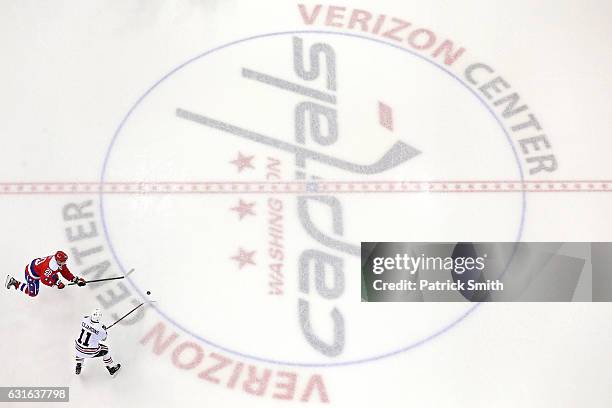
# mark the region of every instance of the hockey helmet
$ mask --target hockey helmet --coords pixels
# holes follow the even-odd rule
[[[90,318],[92,322],[97,323],[99,323],[102,316],[102,313],[100,309],[96,308],[92,313]]]
[[[55,255],[55,259],[59,265],[65,265],[68,258],[67,254],[62,251],[57,251]]]

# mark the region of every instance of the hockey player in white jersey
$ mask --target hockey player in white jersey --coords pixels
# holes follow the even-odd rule
[[[100,321],[102,314],[99,309],[95,309],[91,315],[84,317],[81,323],[80,333],[78,337],[75,341],[76,361],[77,363],[75,373],[79,375],[83,366],[85,358],[94,358],[101,357],[110,375],[114,376],[119,370],[121,366],[120,364],[113,365],[113,361],[107,346],[100,342],[107,340],[107,335],[106,326],[102,325]]]

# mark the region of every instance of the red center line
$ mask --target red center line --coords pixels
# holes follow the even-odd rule
[[[35,195],[114,194],[127,195],[150,194],[298,194],[377,194],[440,193],[444,194],[465,193],[515,193],[519,192],[540,193],[593,193],[612,192],[612,180],[530,180],[526,181],[512,180],[390,180],[368,181],[310,180],[306,181],[191,181],[188,182],[155,181],[97,182],[0,182],[0,195]]]

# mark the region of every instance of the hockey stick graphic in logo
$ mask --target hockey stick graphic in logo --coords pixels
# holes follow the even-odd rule
[[[86,280],[85,284],[100,282],[123,279],[135,271],[135,269],[131,269],[131,270],[127,272],[124,276],[121,276],[109,278],[98,279],[87,281]],[[77,285],[79,283],[69,283],[67,286]]]
[[[238,127],[225,122],[220,121],[177,107],[176,112],[177,117],[226,132],[231,134],[285,151],[294,154],[302,160],[310,159],[348,171],[364,174],[374,174],[381,173],[397,166],[419,155],[421,152],[417,149],[401,141],[395,142],[387,152],[375,162],[369,165],[357,164],[316,152],[298,145],[293,144]]]

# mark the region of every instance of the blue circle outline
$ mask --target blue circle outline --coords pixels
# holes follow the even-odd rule
[[[524,180],[524,175],[518,154],[506,129],[491,107],[471,88],[456,75],[437,63],[407,48],[378,39],[358,34],[323,30],[298,30],[267,33],[250,36],[221,45],[204,52],[182,63],[167,73],[150,87],[135,102],[123,118],[115,131],[104,158],[100,180],[100,184],[104,183],[108,162],[115,142],[125,124],[135,110],[140,104],[154,89],[171,76],[186,66],[199,59],[234,45],[262,38],[291,35],[318,34],[352,37],[388,46],[410,54],[434,66],[454,79],[470,92],[485,108],[492,116],[502,130],[511,148],[518,166],[521,184]],[[160,309],[153,304],[151,306],[164,318],[180,330],[206,344],[229,353],[243,358],[270,364],[308,368],[346,366],[361,364],[376,361],[409,351],[422,345],[447,332],[475,311],[483,303],[477,303],[446,326],[426,337],[418,341],[396,350],[371,357],[339,362],[303,363],[269,359],[256,356],[230,349],[202,337],[190,331],[169,317]],[[123,266],[112,244],[106,221],[104,209],[104,192],[99,193],[101,219],[105,237],[111,252],[121,271],[125,274],[126,270]],[[526,193],[523,189],[521,196],[521,214],[519,228],[515,242],[519,242],[523,232],[526,210]],[[144,295],[128,276],[127,281],[143,299]],[[511,261],[517,246],[515,245],[514,251],[506,269]]]

